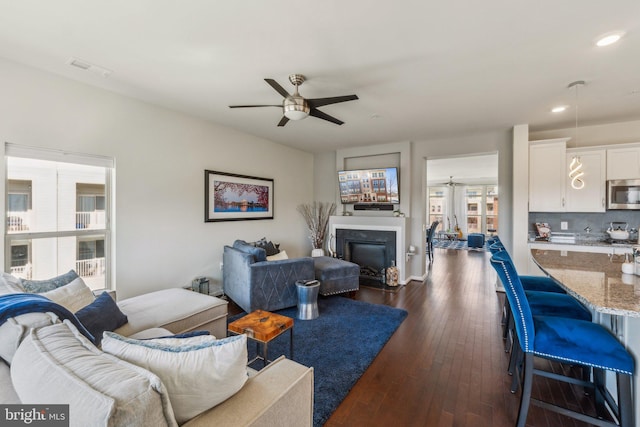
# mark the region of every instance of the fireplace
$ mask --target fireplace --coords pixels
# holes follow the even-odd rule
[[[354,232],[359,233],[368,232],[372,232],[376,233],[382,231],[391,233],[386,235],[384,240],[385,248],[385,266],[388,267],[394,260],[398,271],[398,283],[402,285],[407,284],[407,273],[406,269],[407,257],[406,246],[407,218],[403,217],[383,216],[331,216],[329,223],[329,231],[330,239],[329,248],[332,254],[344,258],[344,232]],[[359,235],[360,239],[352,239],[360,242],[378,244],[384,243],[382,241],[374,239],[372,240],[369,235],[366,239]],[[337,242],[338,230],[340,230],[341,241]],[[392,239],[395,233],[395,241]]]
[[[391,231],[348,229],[336,229],[336,252],[338,257],[357,264],[360,266],[360,284],[372,281],[378,283],[385,283],[385,272],[386,268],[394,264],[396,260],[396,231]]]

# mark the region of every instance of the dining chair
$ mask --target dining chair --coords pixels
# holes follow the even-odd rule
[[[524,427],[531,403],[578,420],[600,426],[614,426],[629,427],[634,426],[634,416],[631,380],[635,370],[633,358],[615,336],[601,325],[588,321],[563,317],[534,315],[530,306],[521,281],[509,256],[505,251],[494,253],[490,261],[503,283],[514,321],[516,343],[523,356],[522,369],[516,369],[518,378],[522,377],[522,389],[516,427]],[[579,412],[532,397],[533,375],[540,376],[592,388],[597,411],[596,417]],[[533,361],[536,357],[556,362],[573,364],[593,370],[593,379],[588,380],[569,377],[536,368]],[[605,371],[614,372],[616,380],[617,402],[606,388],[605,379]],[[608,421],[602,418],[606,412],[606,406],[614,416],[615,421]],[[573,407],[581,406],[577,403]]]
[[[434,258],[433,246],[433,242],[435,235],[436,230],[439,225],[439,221],[434,220],[427,231],[426,244],[426,251],[430,264],[433,262]]]

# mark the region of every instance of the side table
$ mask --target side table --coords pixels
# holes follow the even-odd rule
[[[262,310],[257,310],[233,322],[228,325],[228,331],[235,334],[246,334],[248,338],[256,342],[256,357],[247,363],[248,365],[259,359],[263,359],[263,366],[265,366],[270,362],[268,359],[268,343],[288,330],[290,331],[290,357],[293,361],[293,329],[294,323],[293,319],[288,317]],[[259,348],[259,344],[262,344],[262,356],[260,356]]]
[[[320,282],[317,280],[299,280],[295,282],[297,290],[298,302],[297,318],[303,320],[313,320],[319,316],[319,312],[317,303],[317,299],[320,286]]]

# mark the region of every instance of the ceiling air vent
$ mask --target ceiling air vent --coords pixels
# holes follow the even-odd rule
[[[89,62],[75,57],[71,57],[66,63],[69,65],[82,70],[90,71],[99,75],[105,78],[109,77],[112,73],[114,72],[110,70],[103,67],[98,66]]]

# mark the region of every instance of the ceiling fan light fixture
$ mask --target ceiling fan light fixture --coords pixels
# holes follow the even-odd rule
[[[310,109],[305,99],[300,96],[295,96],[295,95],[286,98],[283,105],[284,116],[291,120],[301,120],[307,117],[310,113]]]

